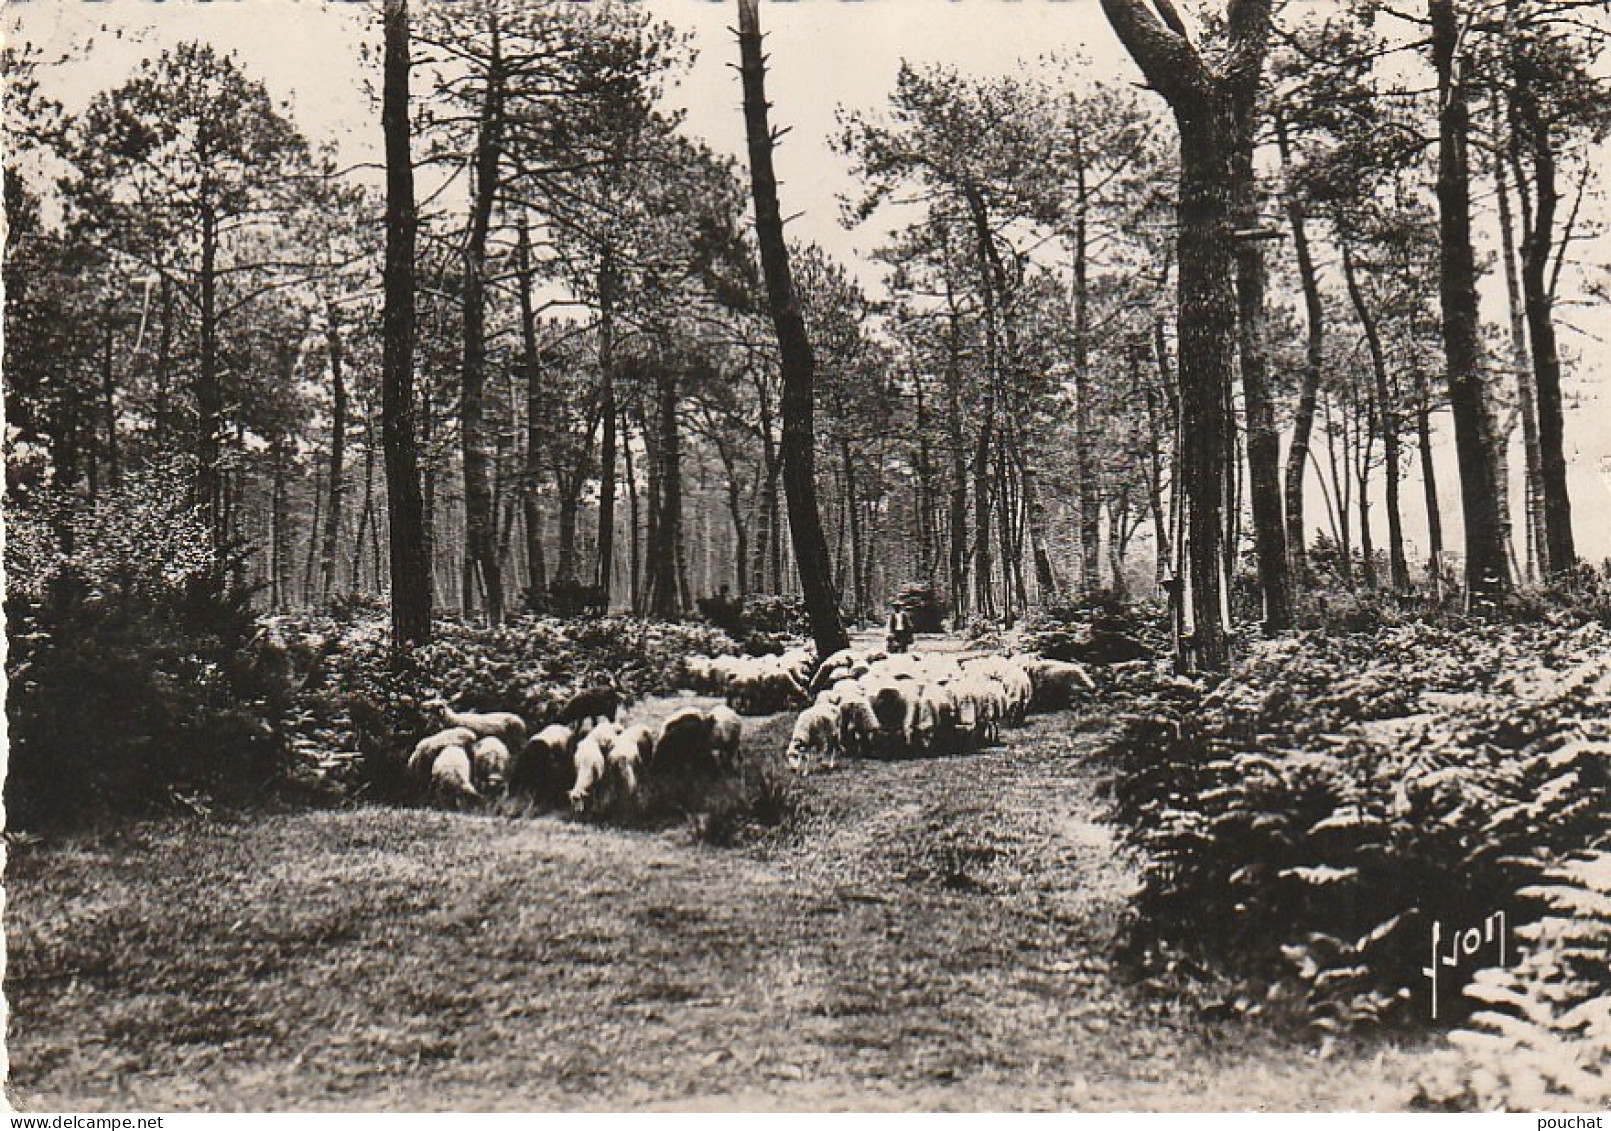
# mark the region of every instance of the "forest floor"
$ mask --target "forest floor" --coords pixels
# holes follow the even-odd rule
[[[850,764],[809,780],[803,814],[787,831],[736,849],[699,845],[686,827],[631,831],[554,816],[515,818],[388,807],[144,823],[117,833],[16,847],[6,875],[12,1102],[29,1110],[420,1109],[936,1110],[1045,1109],[1344,1110],[1403,1107],[1433,1044],[1344,1043],[1327,1050],[1242,1023],[1207,1023],[1186,1006],[1149,997],[1112,959],[1119,919],[1136,874],[1103,823],[1091,755],[1101,726],[1045,715],[981,755]],[[788,719],[750,720],[749,743],[783,745]]]

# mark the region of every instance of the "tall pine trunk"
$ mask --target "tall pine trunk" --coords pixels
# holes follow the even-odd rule
[[[783,375],[783,464],[794,553],[817,655],[825,657],[849,645],[831,579],[831,560],[819,513],[814,472],[814,358],[792,278],[779,205],[764,80],[765,68],[757,0],[739,0],[739,33],[744,110],[757,231],[770,306],[779,342]]]
[[[1487,610],[1506,596],[1511,588],[1500,496],[1506,485],[1499,481],[1493,423],[1483,383],[1475,256],[1472,246],[1469,149],[1469,92],[1460,55],[1460,19],[1453,0],[1428,0],[1433,60],[1438,79],[1439,113],[1437,195],[1440,237],[1440,291],[1443,338],[1461,484],[1461,502],[1465,531],[1467,604],[1474,610]]]
[[[1263,630],[1271,635],[1293,626],[1293,604],[1280,467],[1280,439],[1268,384],[1266,353],[1266,272],[1262,247],[1256,236],[1260,221],[1253,161],[1257,123],[1256,86],[1242,89],[1233,100],[1236,129],[1235,151],[1232,159],[1237,220],[1242,233],[1236,245],[1236,270],[1238,342],[1237,349],[1247,425],[1246,453],[1259,582],[1264,606]]]
[[[468,232],[463,252],[463,330],[461,378],[461,449],[465,511],[465,612],[479,594],[488,624],[501,624],[504,611],[502,576],[496,545],[496,518],[491,480],[492,438],[485,416],[486,351],[486,255],[492,213],[499,184],[503,105],[500,15],[494,10],[489,13],[491,53],[477,128]]]
[[[1398,415],[1394,411],[1385,353],[1377,321],[1360,287],[1349,241],[1341,241],[1346,287],[1365,336],[1373,374],[1377,418],[1383,443],[1389,547],[1390,584],[1394,590],[1403,591],[1409,587],[1409,574],[1404,542],[1400,496],[1401,456]]]
[[[408,0],[384,0],[385,45],[382,118],[386,159],[386,247],[384,277],[382,411],[390,538],[392,628],[394,647],[425,644],[429,641],[432,597],[430,549],[425,525],[414,430],[415,404],[413,377],[415,326],[414,251],[417,220],[410,146],[409,95],[410,48]]]
[[[1530,223],[1523,224],[1521,280],[1532,358],[1533,383],[1536,391],[1544,566],[1548,574],[1563,574],[1577,563],[1566,471],[1560,361],[1554,322],[1554,286],[1549,272],[1559,196],[1556,180],[1556,163],[1550,128],[1536,97],[1531,51],[1524,51],[1518,66],[1514,94],[1532,170],[1533,200]]]
[[[1504,160],[1496,157],[1494,172],[1508,313],[1512,360],[1516,380],[1518,408],[1523,430],[1524,463],[1525,568],[1527,577],[1534,578],[1540,571],[1543,552],[1543,498],[1540,463],[1541,454],[1531,360],[1526,337],[1526,316],[1517,269],[1517,253],[1514,218]]]
[[[1258,86],[1268,39],[1270,0],[1231,0],[1226,15],[1228,50],[1217,73],[1202,60],[1170,6],[1159,9],[1170,18],[1167,24],[1143,0],[1101,0],[1110,23],[1151,84],[1170,103],[1179,129],[1181,168],[1177,206],[1181,424],[1180,479],[1186,498],[1187,581],[1192,621],[1190,640],[1181,640],[1180,664],[1221,671],[1229,664],[1225,576],[1226,508],[1231,468],[1227,455],[1233,423],[1228,412],[1238,324],[1234,223],[1238,198],[1236,165],[1232,158],[1238,133],[1235,102],[1250,99]]]

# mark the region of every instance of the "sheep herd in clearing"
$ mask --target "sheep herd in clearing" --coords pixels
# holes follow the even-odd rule
[[[725,696],[724,705],[681,707],[658,724],[619,725],[620,697],[612,688],[594,688],[572,697],[554,721],[529,737],[526,721],[516,713],[457,711],[441,700],[431,701],[445,728],[417,742],[408,761],[408,775],[436,800],[451,805],[475,804],[506,793],[569,807],[577,813],[612,811],[635,805],[646,782],[663,781],[681,787],[734,774],[739,766],[744,714],[759,715],[799,709],[787,749],[787,762],[798,774],[835,766],[841,757],[897,757],[974,751],[997,741],[1002,728],[1022,725],[1031,710],[1058,710],[1095,687],[1081,666],[1031,655],[839,651],[817,665],[810,649],[795,648],[776,656],[691,656],[684,660],[684,681],[691,690]]]

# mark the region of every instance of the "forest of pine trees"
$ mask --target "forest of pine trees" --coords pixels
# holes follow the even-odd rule
[[[803,202],[769,168],[788,104],[749,116],[749,158],[734,161],[687,134],[666,94],[695,63],[689,36],[636,5],[388,4],[370,77],[384,105],[386,176],[341,166],[329,139],[309,137],[242,60],[198,42],[159,51],[73,113],[49,94],[50,61],[24,39],[8,49],[7,450],[11,497],[95,498],[132,466],[181,458],[217,545],[243,545],[266,612],[391,596],[402,635],[423,640],[433,610],[498,622],[511,612],[590,604],[676,618],[714,591],[806,594],[818,617],[875,618],[902,587],[929,583],[945,594],[958,621],[1006,617],[1092,591],[1177,596],[1186,663],[1223,666],[1232,616],[1278,631],[1297,623],[1318,547],[1345,585],[1407,593],[1459,587],[1478,605],[1576,567],[1568,424],[1585,343],[1564,312],[1596,299],[1603,282],[1575,253],[1596,235],[1608,80],[1590,64],[1606,33],[1602,6],[1565,0],[1431,0],[1423,12],[1360,4],[1276,18],[1267,0],[1235,0],[1195,30],[1170,3],[1106,0],[1105,15],[1151,90],[1059,57],[995,78],[934,64],[903,63],[883,106],[840,106],[836,146],[861,188],[842,202],[847,228],[885,227],[871,276],[779,224]],[[746,55],[745,99],[761,99],[761,77]],[[1439,469],[1433,449],[1451,439],[1457,459]],[[1478,288],[1504,300],[1483,317]]]

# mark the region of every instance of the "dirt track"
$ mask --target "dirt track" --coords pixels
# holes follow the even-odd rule
[[[625,832],[552,817],[519,820],[395,809],[281,816],[234,824],[165,821],[110,840],[24,850],[9,875],[13,1099],[24,1108],[701,1108],[1349,1108],[1399,1104],[1418,1053],[1351,1051],[1321,1061],[1309,1048],[1244,1031],[1212,1031],[1166,1004],[1143,1000],[1108,958],[1132,877],[1100,821],[1088,734],[1050,716],[981,756],[859,763],[812,780],[806,816],[787,838],[732,850],[693,845],[685,829]],[[756,732],[781,743],[783,720]]]

